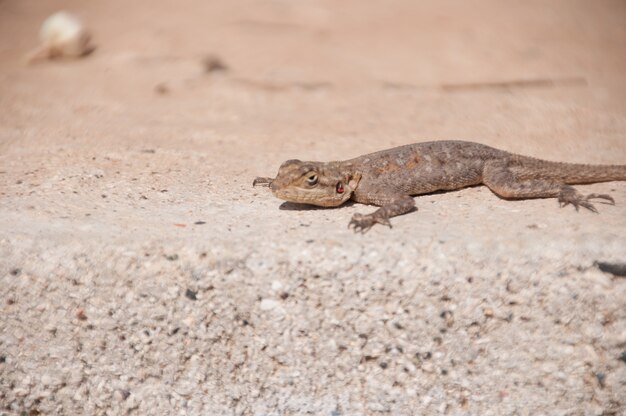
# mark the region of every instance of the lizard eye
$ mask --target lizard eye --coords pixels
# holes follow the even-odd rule
[[[336,187],[336,192],[340,194],[341,194],[345,191],[343,186],[341,182],[339,182]]]
[[[311,186],[315,185],[318,181],[318,177],[315,173],[307,178],[307,183]]]

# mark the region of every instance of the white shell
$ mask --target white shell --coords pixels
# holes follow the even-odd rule
[[[40,30],[40,38],[42,42],[40,47],[33,51],[29,59],[31,61],[42,59],[50,59],[62,57],[80,57],[85,55],[93,49],[90,43],[90,33],[79,19],[73,15],[63,11],[60,11],[50,16],[44,21]]]

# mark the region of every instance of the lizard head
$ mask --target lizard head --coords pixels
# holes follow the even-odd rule
[[[317,206],[330,207],[339,206],[348,200],[356,188],[360,179],[360,174],[344,174],[337,163],[304,162],[297,160],[288,160],[281,165],[276,178],[269,181],[269,186],[272,192],[276,197],[290,202],[311,204]]]

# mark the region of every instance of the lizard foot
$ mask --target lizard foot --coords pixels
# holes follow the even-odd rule
[[[370,230],[372,226],[377,223],[382,224],[393,228],[388,218],[373,214],[364,215],[359,213],[355,213],[352,218],[348,225],[348,228],[352,228],[355,232],[359,232],[363,234]]]
[[[572,187],[567,186],[562,189],[558,198],[560,206],[563,207],[572,204],[575,208],[578,211],[581,206],[595,213],[599,212],[589,200],[594,199],[602,199],[608,201],[612,205],[616,204],[614,200],[610,195],[604,194],[590,194],[586,196],[581,194]]]

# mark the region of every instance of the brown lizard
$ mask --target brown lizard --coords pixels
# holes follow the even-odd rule
[[[626,181],[626,165],[590,165],[552,162],[511,153],[481,144],[462,141],[433,141],[402,146],[365,155],[349,160],[324,163],[289,160],[282,164],[276,178],[257,177],[252,184],[268,186],[276,197],[292,202],[328,207],[338,206],[351,199],[360,203],[376,205],[379,209],[369,214],[354,214],[349,224],[356,231],[366,232],[376,223],[391,226],[389,218],[414,210],[415,202],[412,196],[442,190],[451,190],[482,184],[504,199],[557,198],[561,206],[571,204],[578,210],[581,206],[593,212],[597,212],[590,199],[603,199],[614,205],[614,198],[604,194],[583,195],[569,185],[611,181]]]

